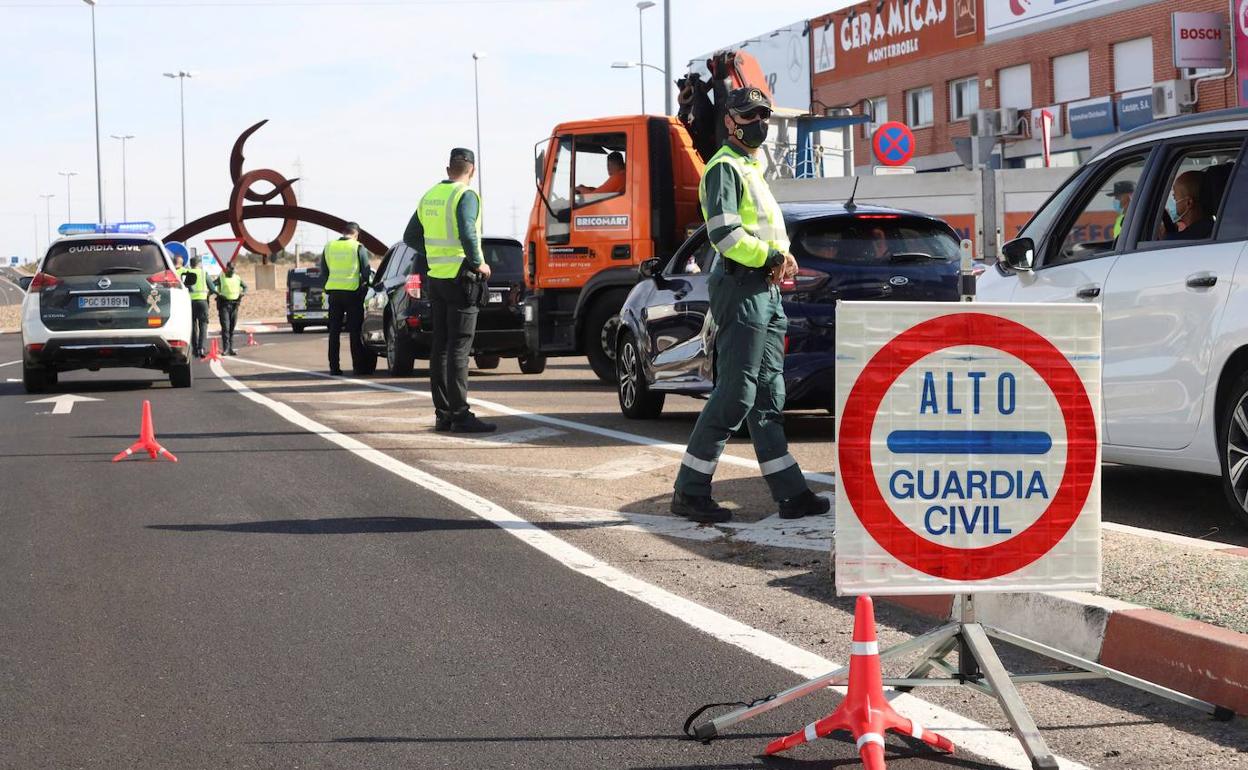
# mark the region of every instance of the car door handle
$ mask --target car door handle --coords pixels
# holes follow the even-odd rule
[[[1217,281],[1217,274],[1202,273],[1204,274],[1194,274],[1187,277],[1186,282],[1186,286],[1190,288],[1210,288],[1216,285]]]
[[[1090,300],[1099,297],[1102,289],[1098,286],[1090,286],[1079,289],[1076,293],[1076,296],[1081,299]]]

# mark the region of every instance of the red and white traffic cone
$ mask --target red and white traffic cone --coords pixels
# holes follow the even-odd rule
[[[214,361],[220,361],[221,359],[218,343],[218,339],[214,337],[211,341],[209,352],[204,360],[209,362]]]
[[[111,462],[117,462],[139,452],[146,452],[151,460],[163,456],[175,463],[179,462],[175,456],[158,443],[155,436],[152,418],[150,401],[144,400],[142,410],[142,416],[139,440],[131,446],[113,458]]]
[[[258,346],[259,344],[254,337],[254,333],[250,329],[247,333],[247,341],[246,346]]]
[[[774,741],[766,747],[765,754],[771,755],[826,736],[837,730],[846,730],[854,736],[865,770],[885,770],[884,749],[884,734],[889,729],[919,739],[940,750],[952,753],[955,747],[947,738],[923,729],[919,724],[896,713],[884,696],[872,599],[864,595],[857,598],[847,695],[838,708],[831,714],[786,737]]]

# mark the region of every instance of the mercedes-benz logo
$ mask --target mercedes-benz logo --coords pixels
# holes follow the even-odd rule
[[[798,81],[803,71],[804,67],[802,57],[805,52],[797,39],[790,40],[789,65],[788,67],[791,80]]]
[[[903,286],[909,284],[909,280],[906,276],[902,276],[894,276],[889,279],[889,283],[894,286]]]
[[[108,289],[111,285],[111,280],[107,277],[101,277],[97,283],[98,287],[101,289]]]

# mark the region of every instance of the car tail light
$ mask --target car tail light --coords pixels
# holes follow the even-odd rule
[[[173,348],[184,348],[188,345],[187,341],[183,340],[178,340],[169,340],[169,345]]]
[[[38,272],[33,278],[28,288],[28,291],[36,291],[49,288],[53,288],[61,283],[60,279],[43,272]]]
[[[26,346],[26,351],[29,353],[37,353],[42,352],[45,346],[43,343],[33,343]]]
[[[790,337],[786,334],[783,339],[783,350],[784,354],[788,354],[790,346]]]
[[[881,220],[899,219],[900,215],[894,214],[859,214],[854,218],[858,219]]]
[[[167,269],[149,277],[147,282],[154,286],[162,286],[168,288],[173,288],[181,285],[181,281],[178,275],[172,270]]]
[[[797,275],[792,278],[784,279],[779,285],[780,293],[792,293],[802,291],[810,291],[820,286],[828,280],[828,274],[821,271],[805,268],[799,268]]]
[[[406,326],[410,328],[417,329],[421,327],[421,321],[420,317],[416,316],[410,316],[405,319]]]
[[[405,283],[405,291],[408,297],[412,299],[420,299],[422,288],[422,277],[418,274],[413,274],[408,277]]]

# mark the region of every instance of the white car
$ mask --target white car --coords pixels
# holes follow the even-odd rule
[[[1248,526],[1248,259],[1248,177],[1243,158],[1248,131],[1248,108],[1207,113],[1160,121],[1127,134],[1102,149],[1044,204],[1016,239],[1002,246],[1002,260],[978,279],[977,297],[985,301],[1097,303],[1103,311],[1103,458],[1110,462],[1220,475],[1228,502],[1239,521]]]
[[[150,235],[154,228],[150,223],[123,223],[112,225],[63,225],[58,232],[65,236],[51,243],[23,299],[21,317],[24,386],[28,393],[38,393],[57,382],[58,372],[82,369],[96,370],[106,367],[142,367],[167,372],[173,387],[191,387],[192,381],[190,350],[191,312],[189,292],[173,269],[172,259],[161,243]]]

